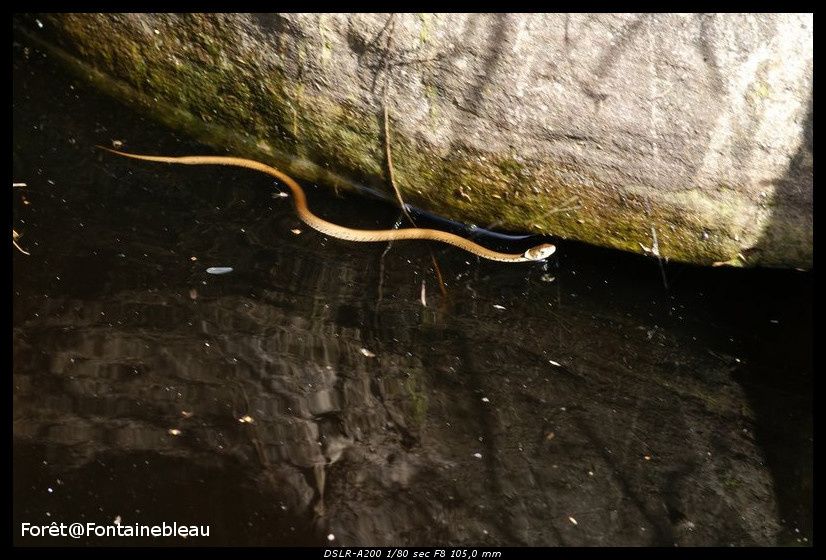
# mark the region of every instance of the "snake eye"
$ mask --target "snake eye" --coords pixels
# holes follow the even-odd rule
[[[549,257],[554,253],[556,249],[555,245],[551,244],[542,244],[527,250],[523,255],[526,258],[532,260],[543,260]]]

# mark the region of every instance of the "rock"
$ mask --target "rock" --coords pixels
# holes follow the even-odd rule
[[[388,190],[383,111],[387,108],[395,180],[406,201],[454,219],[512,230],[528,230],[636,252],[658,253],[663,258],[700,264],[724,263],[742,266],[810,267],[812,262],[812,120],[813,18],[811,14],[534,14],[528,15],[388,14],[54,14],[22,19],[27,35],[65,58],[108,91],[127,100],[164,122],[238,154],[270,161],[301,177],[339,185],[359,182]],[[130,146],[135,151],[152,152],[151,147]]]

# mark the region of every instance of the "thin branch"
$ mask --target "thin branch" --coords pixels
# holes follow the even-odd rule
[[[385,153],[388,170],[388,177],[390,184],[394,191],[397,200],[403,213],[409,222],[415,227],[415,223],[408,212],[400,192],[395,181],[390,142],[389,121],[386,97],[386,88],[383,101]]]
[[[668,284],[666,274],[661,255],[659,249],[659,245],[656,230],[652,224],[651,229],[652,237],[653,239],[652,252],[657,258],[665,290],[668,292]]]
[[[18,244],[16,240],[20,237],[20,234],[13,230],[13,245],[22,253],[30,257],[30,253],[26,251]]]
[[[443,297],[447,297],[447,292],[439,266],[435,256],[431,251],[432,260],[436,274],[441,293],[442,293]]]
[[[383,72],[385,81],[382,93],[382,100],[385,154],[389,181],[402,212],[413,228],[417,226],[409,213],[395,180],[391,146],[387,93],[391,80],[389,69],[391,65],[396,65],[390,63],[390,54],[393,48],[394,40],[393,32],[395,27],[395,14],[391,14],[382,31],[389,27],[384,57]],[[431,250],[430,252],[442,296],[446,297],[447,293],[440,269],[435,256]],[[383,270],[383,259],[393,243],[390,243],[382,256],[382,272]],[[381,300],[381,283],[379,289],[379,300]]]

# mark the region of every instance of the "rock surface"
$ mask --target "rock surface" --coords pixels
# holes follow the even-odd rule
[[[812,263],[812,118],[813,18],[811,14],[644,14],[463,15],[459,14],[246,14],[64,14],[30,17],[30,35],[53,47],[108,91],[144,108],[158,119],[238,154],[271,161],[302,177],[337,184],[356,182],[389,190],[384,128],[386,108],[395,180],[406,201],[451,218],[481,225],[544,233],[690,263],[806,267]],[[152,146],[126,146],[133,151],[152,152]]]

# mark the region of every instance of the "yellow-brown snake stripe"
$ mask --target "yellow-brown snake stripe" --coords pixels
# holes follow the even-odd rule
[[[444,231],[422,228],[371,230],[352,229],[329,222],[313,214],[308,208],[305,193],[298,183],[284,173],[268,165],[252,160],[234,157],[214,156],[194,156],[172,157],[131,154],[99,146],[97,147],[121,156],[142,160],[174,164],[193,165],[218,165],[242,167],[262,172],[275,178],[287,185],[292,193],[296,212],[301,220],[313,229],[335,238],[359,242],[375,242],[418,239],[444,242],[487,259],[503,262],[523,262],[544,260],[555,252],[555,246],[551,244],[543,244],[535,246],[520,254],[510,254],[493,251],[464,238]]]

